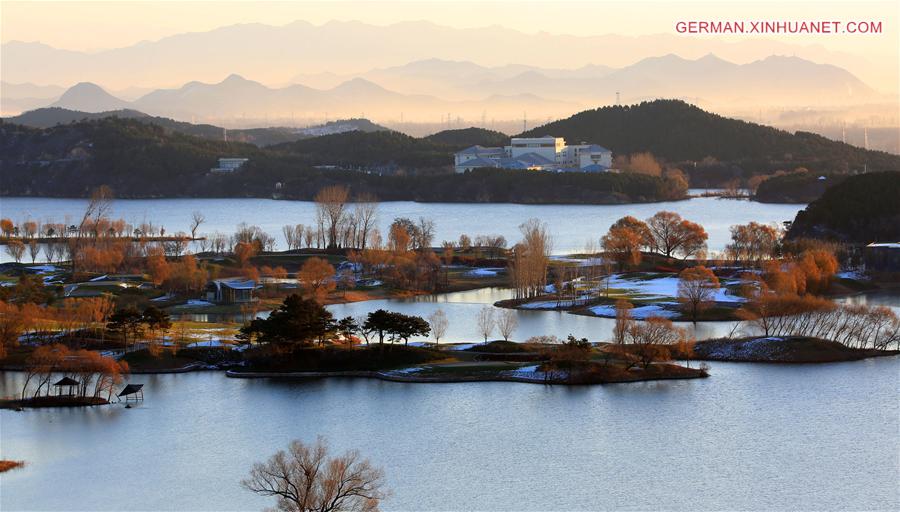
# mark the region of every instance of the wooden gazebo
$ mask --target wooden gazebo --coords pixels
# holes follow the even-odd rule
[[[142,389],[144,384],[128,384],[117,396],[120,401],[123,395],[128,403],[132,398],[136,401],[143,401],[143,394]]]
[[[75,393],[73,392],[73,388],[79,385],[79,382],[69,377],[64,377],[52,385],[57,389],[57,396],[62,396],[62,387],[68,387],[68,393],[64,396],[75,396]]]

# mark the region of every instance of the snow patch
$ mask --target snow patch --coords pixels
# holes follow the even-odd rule
[[[205,307],[214,306],[214,304],[208,301],[199,299],[190,299],[182,306],[187,307]]]
[[[394,370],[393,370],[389,373],[396,374],[410,374],[422,371],[425,367],[409,367],[411,368],[406,368]]]
[[[650,317],[674,318],[678,316],[678,311],[664,308],[661,304],[650,305],[642,306],[631,309],[631,317],[638,320],[644,320]],[[591,312],[598,316],[608,318],[615,318],[616,314],[616,310],[614,306],[610,305],[602,305],[589,308]]]
[[[476,268],[466,272],[466,275],[478,277],[490,277],[495,276],[503,269],[497,268]]]
[[[37,265],[26,267],[30,270],[37,274],[45,274],[52,273],[58,271],[58,269],[56,266],[47,264],[49,265]]]

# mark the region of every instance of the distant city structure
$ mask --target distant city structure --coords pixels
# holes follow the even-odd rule
[[[607,148],[594,144],[583,143],[575,145],[567,145],[564,138],[548,136],[530,138],[512,137],[510,145],[503,147],[485,147],[476,145],[455,153],[455,171],[460,173],[477,168],[496,168],[567,172],[609,172],[612,166],[612,152]]]
[[[210,171],[216,173],[231,173],[241,168],[249,159],[247,158],[219,158],[217,167],[211,168]]]

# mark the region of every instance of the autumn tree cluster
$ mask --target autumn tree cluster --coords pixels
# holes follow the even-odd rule
[[[375,239],[366,249],[349,252],[348,260],[359,266],[362,274],[370,276],[382,281],[397,289],[433,291],[439,288],[443,283],[442,261],[434,252],[431,247],[434,235],[434,225],[432,221],[423,218],[416,222],[404,218],[398,218],[390,225],[387,243],[383,246]]]
[[[826,292],[838,268],[838,263],[832,251],[824,247],[813,246],[795,255],[790,255],[783,260],[763,262],[761,273],[748,273],[742,276],[745,283],[743,294],[749,299],[737,312],[738,316],[756,331],[766,336],[807,336],[836,341],[853,348],[867,348],[886,349],[900,342],[900,320],[890,308],[861,305],[843,305],[819,296]]]
[[[616,315],[613,333],[613,351],[624,355],[626,360],[630,362],[630,367],[639,363],[646,369],[651,363],[671,359],[671,347],[677,347],[681,350],[693,343],[689,338],[686,330],[675,326],[670,320],[656,316],[650,316],[642,321],[638,321],[633,318],[631,312],[633,305],[626,301],[621,300],[616,303]]]
[[[25,377],[21,393],[22,400],[26,398],[30,390],[32,398],[50,395],[53,378],[69,377],[76,381],[75,394],[81,397],[101,397],[103,393],[107,393],[107,401],[111,398],[115,386],[122,382],[122,375],[129,373],[128,362],[121,362],[91,350],[72,350],[61,344],[51,344],[37,347],[27,359],[25,367]]]
[[[645,222],[630,216],[623,217],[615,222],[601,240],[601,247],[623,268],[639,264],[641,260],[641,251],[645,250],[670,257],[679,255],[683,258],[705,254],[708,235],[703,227],[682,217],[675,212],[659,211]]]
[[[546,224],[536,219],[531,219],[518,227],[524,238],[511,249],[508,262],[509,274],[515,293],[515,298],[520,299],[532,298],[544,294],[547,282],[547,274],[552,248],[552,238]]]

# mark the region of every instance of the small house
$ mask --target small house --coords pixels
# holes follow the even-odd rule
[[[209,282],[206,288],[206,297],[209,302],[221,304],[237,304],[254,302],[258,299],[254,297],[254,292],[257,287],[257,283],[253,280],[231,279],[217,279]]]

